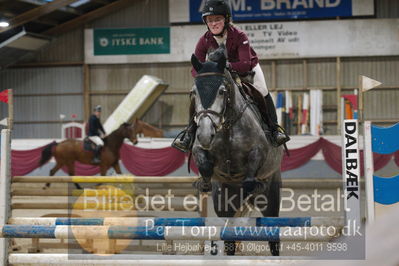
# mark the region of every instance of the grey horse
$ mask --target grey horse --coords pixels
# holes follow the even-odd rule
[[[216,214],[220,217],[235,217],[242,206],[255,206],[266,217],[278,217],[280,206],[281,175],[280,168],[282,156],[282,148],[273,146],[264,133],[260,116],[255,106],[243,92],[233,79],[231,74],[226,68],[226,58],[222,52],[215,62],[209,61],[202,63],[193,55],[191,59],[192,64],[197,73],[192,91],[192,97],[195,97],[195,112],[194,119],[198,127],[193,146],[192,153],[200,174],[200,178],[194,185],[200,192],[207,192],[211,191]],[[225,241],[225,250],[228,255],[235,255],[235,241]],[[273,256],[279,256],[279,242],[268,242]]]

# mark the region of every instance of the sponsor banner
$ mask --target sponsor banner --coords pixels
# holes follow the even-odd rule
[[[230,2],[233,20],[234,22],[255,21],[260,21],[310,19],[343,17],[362,16],[367,16],[374,15],[374,0],[229,0],[225,0]],[[169,0],[169,15],[171,23],[188,22],[202,22],[201,13],[206,0]]]
[[[170,53],[170,28],[167,27],[163,28],[135,28],[113,29],[93,29],[93,39],[94,55],[117,55],[140,54],[166,54]]]
[[[344,190],[344,199],[346,211],[346,219],[352,221],[357,221],[359,225],[360,223],[360,165],[359,144],[358,121],[354,119],[343,120],[342,133],[342,174],[345,192]]]
[[[250,42],[260,59],[303,58],[370,56],[386,56],[399,55],[399,19],[360,19],[356,20],[316,21],[258,23],[237,23],[236,26],[240,28],[248,35]],[[93,31],[89,29],[85,31],[85,62],[91,64],[147,63],[152,62],[185,62],[189,61],[199,38],[205,33],[206,29],[205,25],[187,25],[183,26],[171,26],[170,31],[170,53],[138,54],[122,54],[106,55],[96,54],[94,44],[96,43]]]

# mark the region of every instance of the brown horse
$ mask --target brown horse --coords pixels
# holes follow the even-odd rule
[[[74,162],[77,161],[81,163],[94,165],[92,161],[94,155],[92,151],[85,150],[83,146],[83,140],[68,139],[59,143],[53,142],[46,146],[43,150],[40,162],[40,167],[46,163],[54,156],[56,164],[50,171],[50,176],[53,176],[61,167],[66,166],[68,169],[68,174],[71,176],[75,175]],[[117,129],[103,139],[104,145],[101,151],[101,160],[100,164],[96,164],[100,167],[100,175],[105,176],[107,171],[110,167],[114,168],[117,174],[122,174],[119,164],[119,160],[120,156],[119,151],[125,138],[128,138],[133,144],[137,144],[137,120],[132,124],[124,123]]]
[[[141,134],[146,137],[162,138],[164,136],[163,134],[163,130],[162,130],[151,125],[141,120],[137,120],[137,124],[136,122],[137,128],[137,133],[140,134]]]

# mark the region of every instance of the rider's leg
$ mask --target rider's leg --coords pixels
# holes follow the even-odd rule
[[[93,155],[92,163],[97,164],[99,164],[101,161],[101,152],[102,146],[97,145],[94,150],[94,157]]]
[[[277,146],[279,146],[285,143],[290,140],[290,138],[286,133],[283,128],[278,125],[277,115],[276,113],[276,109],[274,105],[273,100],[270,94],[267,94],[264,98],[266,105],[267,113],[268,113],[270,117],[271,123],[270,122],[273,137]]]
[[[92,159],[92,163],[97,164],[99,164],[101,160],[100,158],[101,153],[101,149],[104,144],[102,140],[99,136],[92,136],[88,138],[95,144],[93,148],[94,155]]]
[[[255,73],[254,78],[254,87],[262,94],[264,98],[260,99],[255,99],[258,103],[263,119],[266,123],[271,131],[272,139],[275,145],[279,146],[285,143],[290,140],[289,136],[285,132],[278,124],[277,116],[275,106],[272,98],[268,91],[263,72],[259,64],[258,64],[252,69]]]
[[[181,137],[177,137],[172,144],[172,147],[176,148],[184,152],[188,152],[191,148],[195,135],[197,127],[196,123],[194,121],[193,117],[195,110],[195,99],[191,98],[190,106],[189,111],[189,124],[186,129],[182,132],[182,136]]]

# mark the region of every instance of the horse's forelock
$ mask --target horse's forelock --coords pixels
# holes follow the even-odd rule
[[[213,75],[215,76],[211,76],[197,77],[195,81],[195,82],[197,89],[203,108],[207,109],[208,108],[212,105],[216,98],[216,96],[218,92],[219,87],[223,84],[223,77],[221,76]]]
[[[201,69],[198,73],[200,74],[214,72],[221,73],[221,72],[218,68],[218,64],[216,62],[210,61],[205,61],[207,62],[203,63],[203,67]]]

